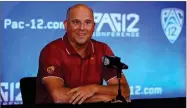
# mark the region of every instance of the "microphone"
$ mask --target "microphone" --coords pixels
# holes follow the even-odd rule
[[[128,69],[128,66],[125,64],[120,62],[120,58],[116,56],[111,56],[105,55],[104,57],[103,55],[102,61],[104,66],[111,68],[113,67],[114,68],[124,69]]]
[[[120,85],[121,86],[120,82],[122,69],[128,69],[128,66],[125,64],[120,62],[120,58],[116,56],[110,56],[106,55],[102,57],[102,61],[104,66],[111,68],[117,68],[117,72],[118,84],[118,96],[117,94],[116,98],[112,99],[109,103],[117,103],[115,102],[119,103],[117,102],[127,103],[126,99],[122,96],[121,89]]]

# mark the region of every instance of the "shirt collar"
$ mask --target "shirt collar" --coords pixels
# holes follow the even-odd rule
[[[65,42],[66,48],[65,49],[68,55],[70,55],[79,54],[77,52],[70,43],[68,39],[67,33],[66,32],[63,38],[63,39]],[[86,53],[85,57],[88,56],[92,56],[95,52],[94,47],[94,45],[91,39],[88,44],[88,48],[86,49]]]

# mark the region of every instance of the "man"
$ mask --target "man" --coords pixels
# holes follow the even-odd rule
[[[64,22],[66,33],[63,38],[57,39],[45,46],[42,50],[40,54],[39,63],[39,68],[37,78],[36,103],[36,104],[53,103],[66,103],[77,104],[95,102],[107,102],[113,99],[117,96],[118,92],[117,93],[118,87],[118,80],[116,77],[116,70],[107,68],[102,66],[102,58],[105,54],[110,56],[114,55],[112,51],[107,44],[91,39],[93,34],[95,25],[94,20],[93,11],[88,6],[81,4],[77,4],[68,9],[67,14],[66,20]],[[129,86],[124,75],[122,73],[121,84],[121,88],[122,94],[128,101],[130,97]],[[103,85],[103,79],[107,81],[107,85]]]

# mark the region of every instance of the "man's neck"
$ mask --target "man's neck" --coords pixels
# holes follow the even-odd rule
[[[85,53],[88,46],[88,42],[85,44],[79,44],[71,42],[70,42],[73,47],[82,58],[85,56]]]

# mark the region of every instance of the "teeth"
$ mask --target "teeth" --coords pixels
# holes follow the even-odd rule
[[[77,35],[82,36],[87,35],[84,33],[77,33]]]

